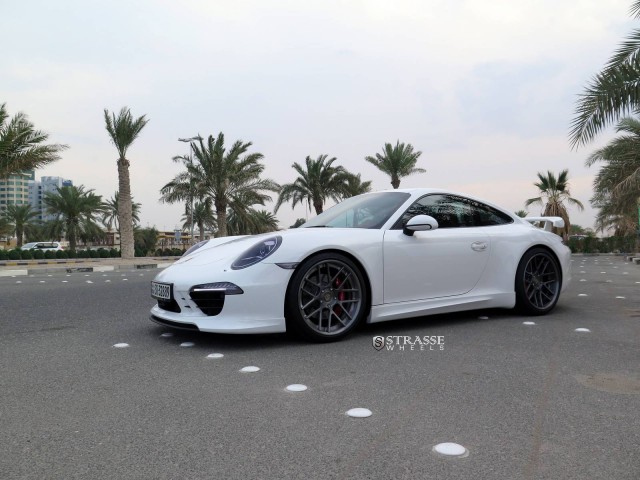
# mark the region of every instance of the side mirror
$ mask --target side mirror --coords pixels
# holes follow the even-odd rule
[[[408,220],[408,221],[403,227],[403,233],[408,236],[413,236],[414,232],[419,231],[423,231],[434,230],[438,228],[438,222],[432,217],[428,215],[417,215]]]

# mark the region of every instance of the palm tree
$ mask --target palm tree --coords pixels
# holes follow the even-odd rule
[[[366,181],[362,182],[360,174],[351,174],[346,177],[343,198],[346,198],[370,192],[371,190],[371,181]]]
[[[170,203],[189,200],[194,194],[203,201],[210,201],[214,207],[218,229],[216,236],[220,237],[227,236],[227,209],[230,208],[235,211],[240,211],[252,205],[263,205],[272,198],[264,192],[279,190],[279,185],[275,181],[260,178],[265,166],[260,161],[264,156],[260,153],[246,153],[253,143],[237,141],[229,149],[225,149],[223,133],[219,133],[216,139],[211,134],[206,142],[201,138],[191,143],[194,158],[192,162],[185,162],[186,171],[179,174],[161,189],[161,201]]]
[[[62,151],[68,148],[68,146],[59,144],[45,144],[50,135],[36,129],[24,113],[17,113],[9,121],[9,115],[6,109],[6,104],[2,103],[0,107],[0,179],[5,178],[22,171],[36,169],[59,159]]]
[[[350,175],[342,166],[332,166],[337,159],[333,157],[327,160],[328,155],[324,154],[314,160],[310,156],[306,156],[306,168],[294,161],[292,167],[299,175],[293,183],[283,185],[274,210],[276,213],[284,202],[292,201],[292,209],[299,203],[306,201],[309,207],[313,206],[317,214],[322,213],[324,204],[328,198],[337,202],[346,196],[346,184]]]
[[[566,202],[577,207],[580,211],[584,209],[583,203],[570,196],[568,180],[568,169],[561,171],[557,178],[552,172],[548,171],[546,175],[538,172],[539,182],[533,183],[539,190],[540,196],[526,200],[525,205],[527,207],[533,204],[537,204],[544,205],[543,216],[559,216],[564,220],[565,226],[561,229],[555,229],[556,233],[562,236],[566,239],[571,227],[567,210],[564,204]]]
[[[183,222],[183,229],[191,228],[191,221],[193,218],[193,223],[198,226],[200,241],[204,240],[205,230],[208,228],[212,230],[216,227],[216,221],[210,201],[206,201],[204,202],[195,202],[193,209],[193,217],[191,214],[191,207],[188,202],[185,206],[185,212],[182,218]]]
[[[241,216],[233,211],[229,211],[228,222],[228,230],[230,235],[250,235],[270,232],[278,230],[278,221],[274,214],[263,209],[257,210],[250,208]]]
[[[116,191],[113,197],[104,202],[104,212],[101,219],[102,223],[107,229],[109,232],[114,225],[116,230],[120,235],[120,228],[118,220],[119,204],[119,192]],[[139,216],[141,204],[133,201],[133,197],[131,197],[132,203],[132,220],[135,228],[139,224],[140,220]]]
[[[368,156],[364,159],[373,165],[381,171],[391,177],[391,184],[395,190],[400,186],[400,179],[407,176],[418,173],[425,173],[426,170],[416,167],[417,161],[422,153],[421,151],[414,152],[414,147],[410,144],[405,144],[398,141],[394,147],[389,143],[385,143],[382,154],[377,153],[375,157]]]
[[[640,29],[635,29],[618,48],[602,71],[597,74],[586,87],[577,104],[576,113],[571,125],[570,142],[573,147],[588,143],[605,127],[616,120],[621,116],[640,109],[640,57]],[[640,18],[640,0],[634,0],[629,13],[636,18]]]
[[[128,107],[123,107],[116,118],[115,112],[110,115],[107,109],[104,110],[106,129],[118,152],[119,157],[117,161],[119,185],[119,210],[118,215],[120,228],[121,254],[122,258],[134,258],[134,244],[132,202],[130,183],[129,167],[130,163],[126,156],[128,150],[148,122],[144,115],[134,120]]]
[[[10,223],[4,216],[0,216],[0,238],[5,237],[11,235],[12,229],[12,227]]]
[[[134,233],[136,249],[142,251],[145,256],[149,251],[154,250],[157,242],[158,235],[158,231],[154,227],[140,228],[136,227],[134,230]]]
[[[91,189],[85,191],[84,186],[67,186],[57,188],[57,192],[46,192],[43,201],[47,208],[47,213],[57,216],[56,220],[50,223],[51,236],[60,236],[63,231],[66,235],[71,249],[75,251],[78,237],[86,241],[101,238],[104,234],[97,222],[98,216],[102,214],[104,208],[101,195],[95,195]]]
[[[32,227],[34,227],[38,222],[33,220],[38,216],[38,212],[32,209],[30,205],[23,205],[9,204],[3,214],[4,219],[6,220],[10,228],[10,234],[15,233],[17,240],[17,246],[22,247],[25,233],[29,233]]]
[[[514,213],[519,217],[523,218],[527,216],[528,214],[529,213],[525,210],[519,210]]]
[[[616,132],[624,134],[615,138],[604,147],[595,151],[588,158],[586,163],[589,167],[597,162],[603,163],[594,181],[594,194],[591,200],[592,205],[599,210],[596,220],[596,226],[599,231],[614,229],[617,235],[635,235],[638,219],[637,202],[640,197],[640,120],[626,116],[616,125]]]

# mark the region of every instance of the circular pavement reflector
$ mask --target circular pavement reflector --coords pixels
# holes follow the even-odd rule
[[[206,358],[216,359],[225,357],[224,356],[224,355],[220,353],[213,353],[208,355],[207,356]]]
[[[586,333],[590,333],[591,331],[589,329],[585,328],[577,328],[573,331],[577,332]]]
[[[372,415],[372,413],[369,409],[363,408],[354,408],[347,411],[346,414],[351,417],[358,418],[364,418],[368,417]]]
[[[114,344],[113,347],[118,348],[124,348],[129,347],[129,344],[125,343],[116,343],[118,344]]]
[[[578,294],[579,297],[586,297],[589,295],[585,294]]]
[[[242,367],[244,368],[240,369],[240,372],[247,373],[259,372],[260,368],[256,366],[248,366],[246,367]]]
[[[193,342],[184,342],[180,344],[180,347],[192,347],[196,344]]]
[[[302,384],[291,384],[293,385],[288,385],[286,388],[287,391],[294,392],[301,392],[307,390],[308,387]]]
[[[166,337],[164,338],[173,337],[174,334],[170,332],[165,332],[160,335],[160,337]]]
[[[444,443],[441,443],[433,447],[433,451],[439,454],[447,456],[456,456],[458,457],[465,456],[469,453],[466,448],[459,444],[448,442]]]

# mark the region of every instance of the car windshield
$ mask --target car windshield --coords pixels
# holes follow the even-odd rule
[[[35,247],[37,244],[37,242],[33,242],[31,243],[27,243],[22,246],[23,249],[29,249]]]
[[[387,221],[411,195],[405,192],[380,192],[352,197],[334,206],[301,226],[303,228],[318,228],[323,227],[380,229]]]

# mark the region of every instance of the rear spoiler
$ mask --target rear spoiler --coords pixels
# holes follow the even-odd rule
[[[552,231],[552,227],[559,228],[563,228],[565,225],[564,220],[560,217],[546,217],[543,216],[539,217],[525,217],[522,219],[531,223],[541,222],[545,225],[543,227],[545,231]]]

